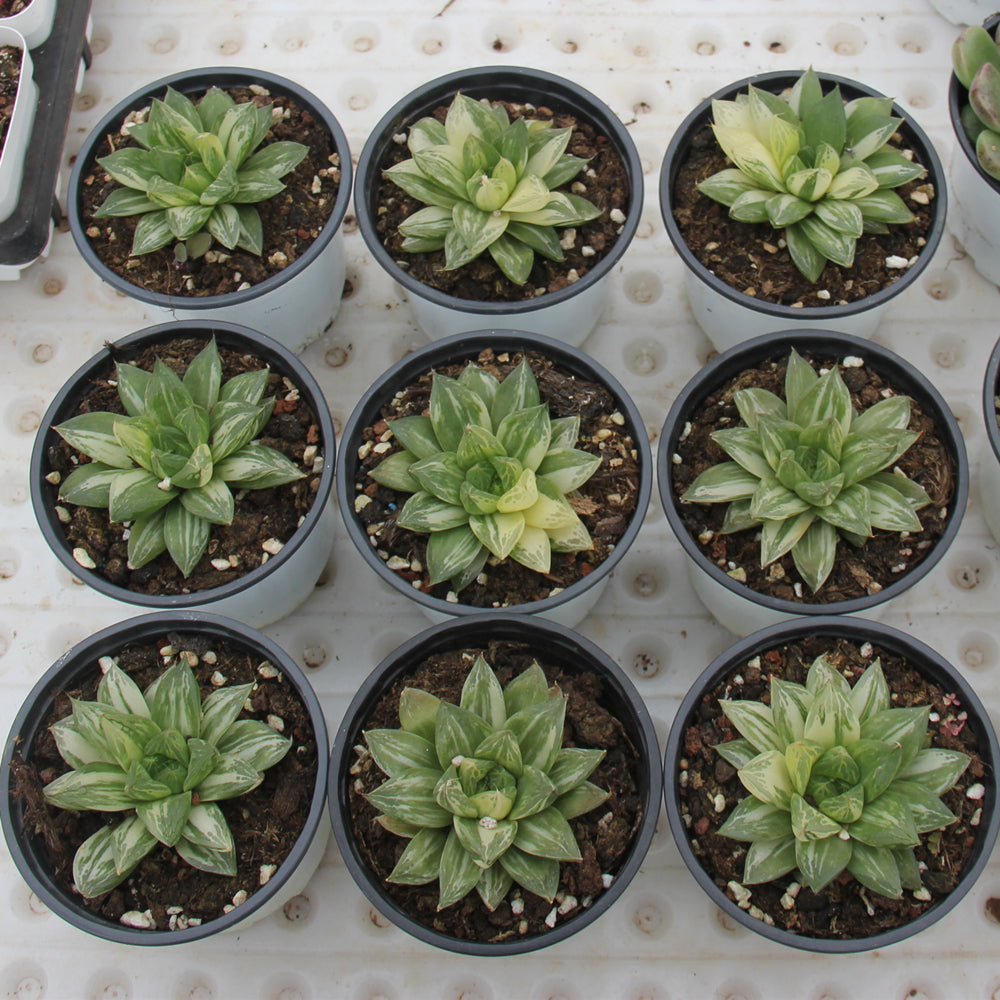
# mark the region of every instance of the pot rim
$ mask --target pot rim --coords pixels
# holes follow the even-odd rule
[[[396,591],[431,611],[452,617],[475,616],[500,612],[513,611],[534,615],[543,615],[580,595],[605,578],[620,561],[635,540],[645,516],[652,490],[653,461],[644,423],[635,404],[621,383],[605,368],[578,348],[542,335],[511,329],[475,330],[432,341],[396,362],[372,383],[355,406],[343,429],[337,459],[338,504],[349,535],[367,564]],[[486,347],[499,351],[534,350],[570,370],[585,370],[589,379],[603,384],[611,392],[633,438],[639,462],[639,488],[635,513],[610,554],[587,575],[577,580],[559,593],[534,602],[512,605],[502,608],[484,608],[462,603],[452,603],[417,590],[390,569],[374,550],[356,516],[353,505],[356,494],[353,488],[358,436],[398,388],[452,359],[473,359]],[[394,387],[388,393],[383,386]]]
[[[641,867],[655,832],[662,796],[661,756],[655,730],[644,700],[627,675],[605,651],[575,631],[545,619],[527,619],[522,615],[492,612],[490,619],[461,619],[433,625],[402,643],[372,670],[353,697],[334,738],[328,782],[328,806],[337,843],[348,870],[365,896],[399,927],[425,943],[465,955],[509,956],[538,950],[561,941],[589,925],[618,899]],[[458,939],[442,934],[410,917],[382,888],[382,883],[357,854],[345,817],[347,809],[342,797],[351,778],[349,770],[360,727],[385,688],[434,652],[481,646],[494,639],[536,643],[544,658],[558,650],[575,663],[602,676],[608,688],[604,695],[631,708],[630,727],[639,757],[636,762],[637,780],[645,794],[643,816],[629,854],[612,883],[588,909],[544,934],[528,938],[492,943]]]
[[[696,106],[673,134],[662,162],[659,178],[659,199],[661,214],[670,240],[690,273],[723,297],[751,311],[773,317],[789,323],[831,321],[871,310],[891,299],[910,286],[929,264],[945,231],[947,196],[944,168],[930,139],[909,113],[893,102],[892,113],[904,121],[900,128],[926,168],[928,181],[933,182],[935,191],[933,222],[917,261],[893,283],[862,299],[845,305],[809,306],[798,308],[748,296],[719,278],[701,263],[687,245],[673,216],[673,187],[683,153],[690,141],[690,135],[708,123],[711,117],[711,101],[718,99],[729,99],[749,85],[761,86],[780,81],[792,84],[802,72],[784,70],[756,74],[720,88]],[[835,84],[860,96],[885,97],[882,93],[855,80],[834,74],[819,71],[818,76],[824,84]]]
[[[409,293],[448,309],[481,315],[485,324],[495,317],[513,317],[558,304],[595,284],[616,266],[637,231],[643,203],[643,172],[632,137],[612,109],[586,89],[565,77],[530,67],[511,65],[484,66],[457,70],[421,84],[391,107],[371,131],[358,160],[355,183],[354,204],[359,229],[368,249],[385,272]],[[374,175],[393,136],[461,91],[484,97],[512,89],[517,93],[531,90],[542,91],[548,104],[568,108],[599,127],[613,144],[628,176],[630,188],[629,212],[612,249],[578,281],[552,292],[526,300],[498,302],[459,298],[422,283],[400,267],[375,234],[371,207],[378,187]]]
[[[996,460],[1000,462],[1000,423],[997,418],[996,400],[998,393],[998,382],[1000,382],[1000,340],[998,340],[992,349],[988,361],[983,386],[982,404],[987,436],[990,447]]]
[[[218,320],[187,319],[159,324],[138,330],[101,349],[66,380],[44,414],[32,447],[29,476],[31,500],[36,520],[49,547],[67,570],[102,595],[127,603],[165,611],[209,605],[243,592],[284,566],[306,541],[319,522],[334,486],[336,444],[332,419],[322,389],[305,364],[284,346],[263,334],[242,325]],[[75,561],[55,513],[58,490],[44,482],[48,449],[59,437],[52,428],[71,399],[79,399],[78,386],[112,363],[119,352],[143,347],[149,341],[159,343],[203,333],[207,336],[221,334],[220,343],[245,341],[249,351],[266,364],[291,378],[316,414],[321,433],[323,451],[323,468],[312,506],[301,523],[280,551],[256,568],[225,584],[184,594],[165,595],[143,594],[111,582],[95,570],[86,569]]]
[[[696,566],[731,593],[765,609],[796,616],[828,616],[864,612],[897,596],[921,581],[942,558],[957,535],[968,500],[970,471],[963,437],[952,412],[934,385],[912,364],[882,345],[847,334],[829,330],[789,329],[768,334],[740,343],[712,359],[686,384],[673,403],[662,428],[656,459],[657,477],[661,503],[672,531]],[[875,594],[829,603],[798,602],[759,593],[733,579],[707,557],[681,520],[672,484],[671,459],[687,413],[725,380],[753,363],[755,358],[764,359],[786,353],[794,345],[800,353],[833,349],[837,353],[847,352],[874,361],[873,367],[898,383],[933,416],[938,433],[955,461],[955,496],[948,509],[947,527],[923,561]]]
[[[0,798],[0,820],[7,846],[21,876],[50,909],[76,928],[111,942],[158,947],[199,940],[229,929],[261,908],[285,885],[303,859],[324,817],[329,755],[329,738],[322,708],[313,687],[296,661],[271,638],[235,619],[195,610],[160,611],[117,622],[83,639],[61,656],[35,684],[17,712],[5,745],[2,764],[4,793]],[[33,740],[49,709],[36,711],[37,704],[51,705],[55,692],[67,685],[63,679],[95,670],[98,657],[118,651],[127,643],[148,640],[169,630],[215,635],[250,649],[274,663],[293,684],[308,713],[316,738],[318,770],[304,829],[276,873],[241,906],[206,923],[175,931],[144,930],[114,923],[97,916],[60,890],[48,874],[44,860],[23,846],[27,834],[16,825],[23,818],[8,790],[12,782],[10,763],[14,750]]]
[[[78,250],[92,270],[104,281],[126,296],[163,309],[207,310],[235,306],[254,300],[284,284],[303,271],[318,257],[338,232],[346,214],[352,187],[352,161],[345,133],[330,109],[321,99],[298,83],[280,75],[248,67],[214,66],[180,71],[158,79],[134,91],[111,109],[88,134],[75,160],[69,181],[66,208],[71,233]],[[260,83],[271,89],[283,91],[316,117],[330,133],[339,156],[341,176],[333,211],[309,248],[283,270],[246,289],[206,296],[181,296],[152,291],[127,280],[101,261],[85,235],[78,195],[84,174],[94,165],[94,150],[108,133],[117,132],[124,117],[131,111],[144,107],[170,85],[188,95],[197,94],[211,86],[231,87]]]
[[[726,914],[770,940],[796,948],[832,954],[853,953],[886,947],[918,933],[948,913],[967,893],[987,865],[1000,827],[1000,811],[997,807],[998,783],[996,766],[1000,758],[1000,747],[986,708],[961,673],[939,653],[916,638],[885,623],[849,617],[818,616],[769,626],[736,641],[708,665],[685,694],[671,726],[664,756],[664,798],[671,832],[685,863],[699,885]],[[946,677],[949,687],[961,693],[962,704],[969,710],[970,722],[978,725],[979,750],[991,774],[983,807],[985,823],[980,825],[979,849],[953,891],[908,924],[864,938],[840,939],[817,938],[770,926],[738,907],[712,879],[694,854],[681,816],[675,781],[676,763],[683,754],[683,737],[686,726],[703,693],[745,659],[792,640],[801,635],[870,640],[902,656],[925,677]]]

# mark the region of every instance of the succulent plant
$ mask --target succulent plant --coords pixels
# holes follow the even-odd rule
[[[455,379],[434,372],[428,414],[393,419],[389,427],[404,449],[389,455],[369,472],[374,481],[410,495],[396,519],[397,526],[429,535],[426,560],[431,585],[450,579],[456,594],[474,580],[491,554],[501,560],[509,557],[540,573],[549,573],[552,551],[573,552],[591,548],[591,536],[565,496],[586,482],[600,465],[600,458],[573,447],[579,436],[579,416],[550,419],[548,404],[541,402],[537,382],[525,358],[502,381],[472,363]]]
[[[217,802],[249,792],[263,780],[263,772],[283,758],[292,742],[261,721],[239,718],[253,685],[223,686],[202,699],[192,668],[180,657],[143,691],[115,662],[102,676],[95,701],[72,700],[72,714],[50,727],[60,753],[71,769],[44,787],[47,803],[63,809],[127,814],[116,824],[103,826],[80,845],[72,862],[75,886],[88,899],[119,885],[158,843],[174,848],[185,861],[202,870],[228,876],[236,875],[235,849],[231,831]]]
[[[301,479],[303,472],[279,451],[253,442],[267,423],[274,408],[274,399],[262,400],[268,377],[267,368],[240,374],[223,383],[221,363],[214,337],[189,365],[182,379],[158,358],[151,373],[132,364],[116,363],[117,389],[125,414],[97,411],[77,415],[54,427],[69,445],[93,460],[74,469],[60,484],[59,499],[83,507],[107,508],[111,522],[130,523],[127,552],[130,568],[139,568],[166,550],[184,575],[189,575],[207,547],[212,524],[231,524],[236,509],[232,489],[262,489]]]
[[[411,886],[439,882],[438,910],[447,907],[476,889],[488,909],[493,910],[515,883],[551,902],[558,888],[560,861],[580,861],[581,854],[568,821],[604,803],[608,793],[587,780],[604,756],[604,750],[562,746],[566,698],[557,687],[550,690],[542,669],[536,662],[503,687],[485,659],[478,656],[465,682],[458,707],[418,688],[404,688],[399,705],[401,728],[366,731],[364,739],[375,763],[389,778],[366,797],[380,813],[378,820],[388,831],[410,839],[387,881]]]
[[[96,161],[120,187],[112,190],[93,217],[139,217],[131,250],[132,255],[148,254],[175,241],[184,248],[178,256],[198,257],[211,247],[213,239],[228,249],[239,247],[259,256],[263,248],[262,220],[253,205],[273,197],[285,188],[280,178],[297,167],[309,150],[298,142],[276,141],[257,151],[272,126],[272,104],[260,107],[252,101],[237,103],[228,93],[212,86],[197,104],[169,86],[163,99],[153,99],[146,120],[127,124],[127,134],[139,145],[120,148]]]
[[[487,251],[505,275],[516,284],[524,284],[531,270],[536,252],[556,262],[564,259],[557,228],[577,225],[598,217],[601,210],[579,195],[555,190],[575,177],[587,161],[565,153],[572,134],[572,128],[553,129],[550,121],[520,117],[511,121],[504,107],[477,101],[459,93],[450,105],[444,124],[429,116],[419,120],[408,130],[407,145],[412,157],[385,170],[385,177],[427,206],[408,217],[399,227],[404,252],[445,251],[447,271],[464,266]]]
[[[925,174],[925,169],[886,145],[902,121],[892,116],[892,99],[866,96],[844,103],[838,85],[824,95],[817,75],[810,68],[796,82],[786,99],[751,85],[733,101],[713,100],[713,131],[720,147],[735,166],[719,171],[698,185],[700,192],[728,207],[731,218],[748,223],[767,223],[783,233],[793,263],[810,282],[817,282],[828,259],[841,267],[852,267],[857,239],[864,233],[886,233],[890,224],[913,222],[913,215],[893,189]]]
[[[968,92],[968,102],[961,108],[961,122],[970,140],[975,146],[978,160],[983,170],[996,179],[1000,179],[1000,49],[988,31],[979,24],[964,29],[953,44],[952,59],[955,75]]]
[[[760,562],[762,569],[791,551],[795,567],[813,592],[818,591],[833,569],[839,534],[860,547],[876,528],[897,532],[922,530],[916,511],[931,502],[923,487],[900,473],[884,471],[899,459],[920,436],[909,428],[910,398],[892,395],[858,414],[837,365],[820,375],[792,348],[785,376],[785,400],[761,388],[741,388],[732,395],[745,426],[719,429],[710,436],[733,461],[722,462],[700,473],[681,497],[682,502],[729,503],[720,533],[725,534],[760,526]]]
[[[803,883],[816,893],[845,870],[864,886],[886,897],[899,897],[903,889],[920,890],[922,881],[913,848],[920,843],[920,835],[943,828],[957,819],[939,797],[953,787],[970,762],[968,756],[957,751],[927,746],[929,706],[892,708],[891,695],[878,658],[867,667],[852,687],[824,654],[811,663],[804,686],[771,676],[769,705],[756,701],[720,701],[721,709],[742,737],[716,746],[717,752],[736,769],[748,792],[718,830],[719,834],[748,843],[743,882],[748,884],[769,882],[797,868]]]

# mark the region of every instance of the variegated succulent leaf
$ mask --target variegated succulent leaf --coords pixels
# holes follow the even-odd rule
[[[261,106],[252,101],[238,103],[225,91],[212,86],[197,103],[168,86],[163,99],[154,99],[144,120],[129,121],[125,129],[137,145],[127,145],[97,160],[116,185],[95,213],[95,217],[138,217],[131,253],[136,256],[149,253],[173,243],[179,260],[202,256],[216,242],[231,251],[237,247],[259,256],[263,248],[262,223],[255,204],[271,198],[286,188],[281,178],[297,167],[309,151],[304,144],[278,140],[260,148],[272,125],[272,104]]]
[[[834,567],[839,534],[860,545],[878,529],[897,532],[922,530],[917,512],[931,501],[921,485],[891,468],[919,437],[910,428],[910,398],[903,396],[889,396],[859,413],[852,406],[850,394],[836,364],[821,375],[792,348],[785,376],[785,400],[757,388],[738,389],[733,398],[746,425],[716,430],[711,437],[731,459],[704,470],[682,495],[681,502],[728,503],[721,533],[760,528],[760,562],[762,569],[790,552],[796,569],[814,593],[820,589]]]
[[[265,771],[284,757],[292,742],[261,721],[240,717],[253,686],[249,684],[218,687],[202,700],[194,673],[182,655],[143,691],[115,661],[102,677],[95,702],[72,700],[72,713],[50,727],[60,753],[71,769],[47,784],[43,792],[49,805],[60,808],[125,814],[117,823],[106,825],[80,845],[73,862],[75,886],[85,898],[97,896],[120,884],[158,843],[171,847],[196,868],[224,875],[236,875],[236,855],[231,831],[217,802],[244,794],[259,785]]]
[[[402,884],[439,883],[439,910],[453,904],[475,889],[489,910],[495,908],[514,882],[551,902],[558,884],[559,862],[581,858],[569,820],[603,804],[609,794],[587,779],[604,757],[604,750],[562,746],[566,697],[556,688],[550,689],[540,666],[536,662],[504,686],[481,654],[475,661],[464,683],[459,705],[444,702],[419,689],[405,688],[400,699],[401,728],[368,730],[364,735],[368,753],[388,779],[366,796],[379,813],[379,822],[389,831],[410,839],[387,881]]]
[[[961,107],[961,121],[970,141],[974,144],[980,167],[993,178],[1000,179],[1000,50],[991,34],[982,25],[972,25],[964,29],[953,43],[952,60],[955,75],[968,92],[968,99]]]
[[[771,677],[769,705],[759,701],[721,700],[720,707],[740,737],[715,748],[735,768],[749,795],[740,801],[717,832],[749,844],[744,871],[745,884],[769,882],[797,868],[802,883],[817,893],[845,869],[871,891],[897,898],[903,888],[919,888],[913,849],[922,835],[943,828],[957,819],[940,798],[955,785],[970,761],[967,754],[928,746],[928,707],[896,708],[878,657],[850,685],[828,654],[822,654],[810,664],[805,685]]]
[[[69,445],[92,460],[75,468],[60,484],[59,499],[69,504],[107,509],[110,522],[128,523],[128,567],[138,569],[166,550],[183,574],[188,577],[205,552],[213,524],[231,524],[235,513],[234,489],[260,489],[294,481],[305,474],[278,450],[254,442],[273,413],[274,398],[263,399],[269,372],[265,369],[244,373],[223,382],[221,364],[214,336],[188,366],[183,378],[158,359],[152,372],[122,362],[116,365],[117,389],[125,414],[97,410],[75,416],[54,427]]]
[[[912,222],[914,216],[893,189],[925,175],[925,168],[886,145],[902,121],[893,117],[891,99],[864,97],[845,103],[837,86],[824,95],[817,75],[811,68],[798,78],[787,99],[752,86],[731,101],[713,100],[713,131],[718,144],[733,164],[698,184],[700,192],[728,207],[731,218],[748,223],[766,223],[783,232],[792,261],[809,282],[818,282],[827,260],[846,268],[853,264],[856,240],[865,232],[888,232],[888,225]]]
[[[564,259],[558,230],[596,219],[602,211],[579,194],[558,190],[577,175],[587,162],[566,152],[573,130],[553,128],[551,121],[516,118],[511,121],[502,105],[490,105],[459,93],[453,100],[443,124],[432,118],[422,118],[409,129],[408,144],[411,158],[389,167],[383,175],[427,207],[412,213],[399,227],[404,252],[445,251],[446,269],[458,269],[487,251],[503,273],[516,284],[524,284],[532,269],[536,252],[555,261]]]
[[[552,552],[584,551],[592,547],[591,537],[568,499],[600,467],[601,458],[575,447],[579,434],[579,418],[551,419],[547,404],[541,403],[536,378],[525,358],[501,381],[475,364],[469,364],[456,379],[434,373],[428,415],[393,419],[388,426],[404,449],[390,454],[368,473],[376,482],[410,495],[396,519],[397,526],[428,535],[427,568],[432,585],[449,579],[456,594],[469,585],[481,571],[488,557],[511,558],[540,573],[549,573]]]

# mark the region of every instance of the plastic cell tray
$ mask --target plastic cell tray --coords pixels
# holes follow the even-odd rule
[[[928,131],[947,164],[954,146],[946,105],[951,41],[957,31],[924,0],[889,0],[876,15],[869,0],[843,0],[830,8],[784,0],[712,2],[516,0],[370,0],[369,4],[176,0],[168,7],[148,0],[93,0],[92,63],[68,126],[64,166],[107,107],[144,82],[192,65],[253,65],[296,78],[333,106],[356,156],[382,112],[416,84],[463,66],[508,63],[541,66],[587,85],[628,122],[642,156],[647,194],[637,237],[613,276],[610,306],[585,348],[621,378],[636,399],[654,443],[673,397],[707,357],[710,347],[686,310],[681,265],[665,235],[657,202],[657,175],[669,137],[692,105],[724,83],[760,71],[809,66],[860,79],[899,99]],[[722,918],[684,868],[663,820],[641,873],[614,908],[589,929],[552,948],[509,960],[466,959],[414,942],[373,910],[349,877],[333,842],[309,887],[284,912],[226,937],[177,949],[131,949],[95,941],[57,920],[28,890],[0,846],[0,996],[92,1000],[323,1000],[422,1000],[585,1000],[771,1000],[792,997],[808,1000],[1000,1000],[1000,926],[986,916],[986,902],[1000,893],[1000,863],[995,859],[966,898],[931,930],[885,951],[831,959],[779,947]],[[27,459],[41,414],[63,380],[104,343],[146,325],[139,306],[102,285],[84,265],[67,233],[56,233],[48,256],[3,290],[0,341],[5,370],[0,416],[0,730],[4,733],[34,679],[73,643],[129,612],[77,584],[44,547],[28,504]],[[700,670],[733,639],[708,618],[687,586],[681,550],[670,535],[655,495],[642,530],[583,631],[620,661],[649,703],[662,743],[680,699]],[[975,468],[984,439],[978,398],[987,355],[997,335],[997,288],[981,279],[948,234],[919,285],[897,299],[876,338],[927,370],[960,419]],[[373,580],[342,531],[321,587],[294,615],[266,630],[307,667],[334,732],[354,690],[377,660],[428,622]],[[981,517],[974,479],[972,499],[954,549],[884,617],[940,650],[963,669],[1000,723],[1000,637],[996,615],[1000,557]],[[395,286],[369,258],[347,217],[348,293],[333,327],[303,355],[321,382],[339,427],[370,380],[423,339]]]

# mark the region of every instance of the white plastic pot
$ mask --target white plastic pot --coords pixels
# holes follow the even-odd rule
[[[489,66],[462,70],[430,81],[402,99],[385,114],[367,140],[358,161],[355,207],[359,228],[367,246],[381,267],[403,288],[420,327],[432,340],[494,326],[545,335],[579,347],[599,322],[608,292],[608,278],[635,235],[643,202],[642,170],[632,137],[613,111],[588,91],[566,79],[540,70],[513,66]],[[485,302],[458,298],[423,284],[398,265],[395,258],[382,243],[375,226],[381,166],[397,135],[438,107],[449,104],[458,91],[470,97],[528,103],[574,114],[578,118],[593,123],[607,138],[625,166],[629,182],[629,201],[622,227],[612,250],[577,282],[533,299],[511,302]]]
[[[36,519],[50,548],[71,574],[99,593],[126,605],[159,610],[206,609],[258,627],[284,618],[309,597],[332,552],[337,519],[332,497],[334,477],[335,445],[332,421],[321,389],[306,367],[287,349],[252,330],[227,323],[169,323],[141,330],[102,350],[76,372],[57,395],[42,420],[31,457],[31,496]],[[323,469],[312,509],[282,549],[261,565],[229,583],[211,589],[173,595],[152,595],[132,591],[110,582],[95,569],[85,569],[74,560],[56,514],[58,487],[47,482],[49,448],[59,439],[52,427],[71,416],[94,378],[112,365],[112,358],[121,360],[152,344],[169,342],[180,337],[202,336],[207,342],[213,334],[220,345],[240,348],[291,379],[318,418]]]
[[[0,46],[12,46],[22,50],[22,55],[18,87],[12,113],[0,158],[0,222],[8,219],[17,207],[23,175],[25,158],[38,103],[38,89],[33,77],[33,64],[25,39],[19,31],[0,21]]]
[[[949,114],[956,142],[952,151],[950,177],[952,204],[949,222],[959,242],[971,258],[978,272],[993,283],[1000,284],[1000,181],[988,175],[979,164],[974,143],[969,140],[961,121],[961,110],[968,102],[968,91],[952,72],[948,93]],[[986,29],[994,35],[1000,20],[1000,15],[993,15],[985,23]]]
[[[16,14],[0,19],[0,30],[7,27],[17,30],[23,36],[27,49],[34,49],[46,41],[50,33],[54,18],[57,0],[32,0],[28,6]]]
[[[0,817],[10,855],[26,882],[54,913],[82,931],[110,941],[138,945],[169,945],[189,942],[244,927],[276,912],[304,889],[323,857],[332,829],[325,803],[329,757],[329,740],[322,708],[307,678],[292,657],[262,633],[230,619],[200,612],[182,611],[151,614],[117,623],[88,637],[60,658],[37,683],[18,713],[5,746],[2,761],[2,797],[0,801]],[[9,765],[15,750],[30,760],[31,748],[50,711],[55,693],[73,689],[88,672],[96,671],[98,658],[116,655],[128,643],[153,640],[169,632],[196,634],[237,645],[257,662],[268,660],[280,670],[284,679],[291,684],[308,711],[315,738],[318,769],[316,785],[305,807],[309,812],[302,831],[290,853],[270,880],[240,906],[210,922],[173,931],[140,929],[110,922],[84,907],[76,895],[67,895],[53,876],[42,841],[25,823],[25,804],[12,794],[14,782]]]
[[[350,199],[352,164],[346,137],[333,114],[317,97],[291,80],[258,70],[227,67],[217,67],[184,72],[157,80],[118,103],[92,130],[77,157],[70,180],[67,200],[68,216],[74,241],[89,266],[114,289],[140,302],[148,319],[157,322],[183,320],[206,323],[221,320],[240,324],[262,332],[297,354],[329,328],[340,306],[346,268],[341,225]],[[102,263],[86,238],[79,193],[83,179],[92,171],[97,157],[105,154],[105,136],[118,130],[127,113],[147,107],[154,97],[162,97],[167,85],[195,98],[214,85],[222,88],[262,84],[271,92],[289,95],[329,130],[339,154],[341,177],[333,213],[307,251],[284,269],[256,285],[224,294],[200,297],[168,295],[147,290],[121,277]]]
[[[712,121],[712,100],[732,100],[738,93],[745,92],[749,84],[778,94],[792,85],[800,73],[779,71],[746,78],[716,91],[692,111],[675,132],[666,151],[659,178],[660,209],[669,237],[685,265],[685,283],[692,315],[719,352],[744,341],[779,330],[791,328],[833,330],[868,339],[874,334],[889,302],[913,283],[929,263],[944,231],[947,198],[942,165],[928,137],[898,105],[893,105],[893,114],[903,120],[900,130],[918,162],[928,169],[927,181],[935,186],[934,221],[918,260],[892,284],[861,300],[844,305],[796,308],[751,297],[721,280],[700,262],[684,241],[674,216],[674,185],[691,140]],[[866,96],[884,97],[877,91],[849,79],[822,72],[818,75],[826,90],[838,84],[846,100]]]
[[[670,409],[661,433],[656,462],[660,497],[669,525],[689,558],[686,562],[691,587],[718,623],[740,637],[759,629],[811,615],[852,615],[875,620],[883,614],[889,601],[924,578],[945,553],[958,532],[968,499],[969,469],[963,437],[952,412],[930,381],[909,363],[883,346],[838,332],[795,329],[777,332],[736,346],[714,358],[686,384]],[[785,359],[793,346],[801,355],[808,352],[858,356],[908,396],[917,400],[924,412],[933,420],[937,434],[951,454],[955,469],[955,495],[948,509],[945,530],[922,561],[876,594],[827,603],[788,600],[762,594],[737,581],[707,556],[702,545],[692,536],[681,517],[671,473],[672,459],[691,414],[728,380],[768,359]]]
[[[597,603],[612,571],[634,541],[646,512],[652,485],[652,462],[646,432],[640,414],[624,388],[609,372],[575,347],[520,330],[483,330],[435,341],[410,354],[382,374],[362,396],[343,429],[337,461],[338,504],[350,538],[369,567],[387,585],[416,604],[429,620],[437,624],[458,617],[510,611],[540,617],[571,628],[581,622]],[[538,352],[583,380],[602,383],[611,393],[637,449],[640,480],[637,507],[628,526],[607,558],[587,574],[560,592],[534,602],[494,608],[449,602],[416,589],[379,557],[355,511],[355,475],[363,431],[381,418],[381,411],[396,393],[429,371],[457,361],[474,360],[485,347],[498,352],[528,350]]]

